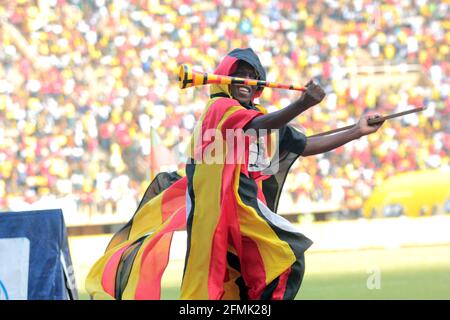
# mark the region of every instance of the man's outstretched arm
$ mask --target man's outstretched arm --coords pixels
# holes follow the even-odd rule
[[[359,139],[360,137],[376,132],[380,128],[384,121],[371,126],[367,122],[368,120],[373,118],[380,117],[380,115],[375,113],[376,114],[369,114],[363,115],[355,126],[345,131],[339,133],[322,136],[313,137],[307,138],[306,146],[301,156],[309,156],[318,154],[330,151],[339,147],[353,140]]]

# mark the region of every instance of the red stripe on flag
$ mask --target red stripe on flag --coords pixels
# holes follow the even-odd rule
[[[265,278],[266,280],[266,274],[263,260],[259,252],[258,246],[251,238],[247,237],[242,237],[242,250],[243,252],[241,260],[241,272],[245,280],[246,284],[249,289],[248,292],[248,296],[250,300],[255,300],[260,299],[263,292],[266,287]]]
[[[291,268],[289,268],[279,276],[279,281],[277,286],[272,295],[272,299],[275,300],[282,300],[285,292],[287,288],[287,284],[289,276],[291,272]]]
[[[258,187],[258,189],[257,198],[261,201],[266,205],[267,205],[267,203],[265,197],[265,196],[261,187]]]
[[[226,254],[227,253],[228,241],[227,222],[226,215],[222,209],[221,211],[221,215],[217,226],[214,233],[212,246],[211,247],[211,252],[208,276],[208,298],[212,300],[218,300],[222,297],[224,290],[223,286],[224,284],[227,265]]]
[[[112,255],[109,259],[105,266],[104,271],[102,277],[102,285],[106,293],[113,297],[115,296],[115,283],[118,265],[121,257],[124,251],[129,248],[130,245],[127,245]]]
[[[186,227],[186,217],[185,208],[183,207],[176,211],[167,225],[161,230],[154,237],[146,246],[142,255],[140,270],[140,275],[135,294],[135,299],[140,300],[151,300],[160,299],[161,289],[161,281],[164,271],[167,266],[170,254],[170,248],[173,232]]]
[[[263,114],[262,112],[254,110],[249,110],[242,108],[241,110],[237,110],[224,121],[221,131],[223,136],[226,137],[226,130],[229,129],[243,129],[247,123],[248,123],[254,118]],[[230,99],[228,99],[234,101],[234,107],[236,104],[236,100]]]
[[[186,198],[187,178],[183,177],[177,181],[167,189],[165,191],[162,197],[161,207],[162,215],[162,221],[165,221],[172,213],[176,211],[180,208],[186,206]]]
[[[201,131],[199,132],[201,136],[194,138],[198,139],[195,145],[194,155],[195,153],[195,159],[199,160],[203,160],[203,152],[207,146],[214,141],[204,139],[204,134],[210,129],[216,129],[221,120],[224,114],[228,108],[238,105],[238,103],[236,100],[228,98],[221,98],[214,102],[210,107],[206,113],[204,118],[201,124]]]

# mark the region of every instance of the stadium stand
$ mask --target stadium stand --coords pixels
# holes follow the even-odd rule
[[[298,118],[296,124],[311,134],[354,123],[361,113],[376,109],[383,114],[426,105],[425,112],[389,122],[375,135],[365,137],[327,154],[300,159],[287,181],[280,211],[319,211],[318,203],[347,214],[360,214],[362,204],[377,184],[396,173],[449,166],[450,132],[449,64],[450,40],[449,4],[438,1],[338,1],[334,0],[306,1],[251,1],[139,0],[121,1],[65,0],[37,1],[19,0],[8,2],[0,8],[0,210],[12,211],[62,201],[67,224],[92,223],[103,218],[128,221],[154,172],[182,167],[187,140],[207,98],[207,88],[179,90],[176,78],[179,65],[186,62],[211,73],[221,57],[234,47],[252,47],[260,56],[270,79],[285,83],[302,83],[313,77],[326,88],[327,98],[322,104]],[[259,101],[273,111],[284,106],[297,95],[288,91],[266,89]]]

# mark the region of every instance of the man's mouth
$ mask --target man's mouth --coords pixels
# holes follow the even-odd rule
[[[251,90],[247,87],[239,87],[238,90],[241,94],[247,95],[250,94]]]

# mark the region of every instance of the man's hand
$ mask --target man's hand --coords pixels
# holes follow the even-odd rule
[[[369,113],[361,116],[358,122],[358,128],[360,132],[361,136],[367,135],[377,131],[382,125],[385,122],[383,121],[377,124],[369,125],[367,120],[381,117],[381,115],[377,113]]]
[[[313,106],[321,102],[325,96],[325,94],[322,88],[311,80],[307,84],[305,87],[306,89],[301,96],[301,97],[282,109],[266,114],[255,117],[244,127],[244,130],[252,129],[257,130],[266,129],[270,130],[275,129],[280,129],[291,121],[296,117]]]
[[[304,107],[309,108],[319,103],[324,99],[325,95],[325,93],[323,89],[317,84],[312,81],[314,80],[310,80],[305,86],[306,90],[303,93],[299,100]]]

